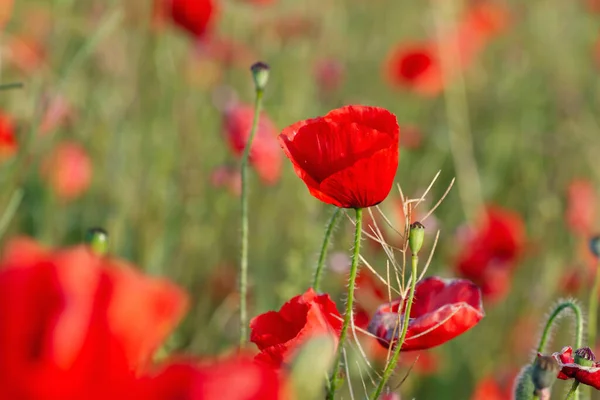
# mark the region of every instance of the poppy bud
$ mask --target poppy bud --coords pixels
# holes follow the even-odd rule
[[[558,374],[558,365],[555,359],[551,356],[545,356],[539,353],[533,365],[532,376],[532,380],[535,387],[536,394],[541,392],[543,390],[551,387],[556,379]]]
[[[261,62],[257,62],[251,66],[251,72],[252,72],[256,90],[263,91],[265,88],[268,81],[270,68],[266,63]]]
[[[291,364],[290,372],[290,376],[291,385],[298,398],[309,400],[313,400],[324,399],[325,385],[315,385],[315,382],[321,381],[328,372],[332,366],[336,355],[336,343],[334,338],[330,335],[320,335],[314,337],[301,346]]]
[[[589,244],[591,252],[593,253],[595,257],[600,258],[600,235],[593,236],[590,240]]]
[[[584,347],[576,350],[575,353],[574,360],[576,364],[583,366],[591,367],[595,365],[595,355],[589,347]]]
[[[532,377],[532,373],[533,367],[529,365],[521,369],[519,374],[516,379],[516,383],[514,387],[514,400],[533,400],[535,388],[533,382]]]
[[[102,228],[97,227],[88,229],[85,235],[85,243],[90,246],[91,250],[98,255],[105,255],[108,251],[108,233]]]
[[[417,221],[410,225],[409,240],[409,246],[411,251],[413,255],[417,255],[421,248],[424,240],[424,235],[425,227],[421,223]]]

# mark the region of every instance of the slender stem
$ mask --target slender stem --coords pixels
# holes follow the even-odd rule
[[[16,82],[14,83],[0,84],[0,91],[5,90],[15,89],[24,87],[23,83],[19,82]]]
[[[362,229],[362,208],[356,209],[356,220],[354,240],[354,245],[349,278],[348,284],[346,310],[340,336],[336,359],[333,372],[330,378],[329,387],[327,394],[327,400],[333,400],[335,392],[339,388],[341,381],[338,376],[341,367],[343,348],[348,328],[353,317],[353,304],[354,298],[355,282],[358,270],[358,265],[360,249],[360,244]]]
[[[557,304],[548,318],[540,339],[537,352],[541,353],[545,353],[545,348],[550,335],[550,332],[554,323],[563,311],[568,309],[572,311],[574,315],[575,321],[576,348],[580,348],[582,344],[583,328],[583,321],[580,307],[570,300],[566,300]]]
[[[579,385],[579,381],[574,381],[572,386],[565,399],[566,400],[576,399],[577,390]]]
[[[263,90],[257,89],[256,91],[254,116],[251,130],[246,144],[244,150],[241,162],[241,179],[242,183],[241,198],[241,254],[239,283],[240,299],[240,339],[239,343],[241,348],[247,343],[247,298],[248,242],[248,201],[247,178],[247,166],[253,140],[257,130],[259,117],[262,104]]]
[[[406,337],[410,318],[410,314],[414,298],[417,278],[418,255],[413,254],[411,260],[412,271],[411,274],[411,284],[409,296],[405,308],[402,321],[403,323],[400,337],[396,343],[395,346],[394,352],[385,369],[382,377],[375,391],[371,397],[371,400],[377,400],[395,369],[397,365],[402,346]]]
[[[341,209],[336,207],[328,223],[322,245],[320,255],[318,261],[317,267],[315,273],[312,288],[317,292],[319,291],[322,272],[330,242],[331,240],[331,236],[341,214]]]
[[[588,344],[593,347],[596,341],[597,323],[598,301],[598,292],[600,289],[600,262],[596,268],[595,275],[595,279],[593,287],[589,297],[588,310]]]

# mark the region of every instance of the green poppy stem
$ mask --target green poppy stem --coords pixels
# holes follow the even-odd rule
[[[574,381],[572,386],[565,399],[565,400],[569,400],[576,399],[577,397],[577,390],[579,386],[579,381]]]
[[[579,348],[582,346],[583,334],[583,320],[580,307],[572,301],[568,300],[564,300],[557,304],[549,316],[541,336],[537,350],[540,353],[545,353],[545,348],[550,335],[551,330],[554,324],[561,313],[566,310],[569,310],[573,312],[575,320],[575,331],[576,341],[575,348]]]
[[[405,340],[407,334],[409,319],[410,321],[410,314],[413,302],[417,278],[418,254],[413,254],[411,258],[411,265],[412,269],[411,276],[411,285],[408,300],[405,309],[401,334],[396,344],[391,358],[387,364],[382,377],[376,389],[370,398],[372,400],[377,400],[395,369],[397,365],[402,346]]]
[[[315,291],[318,292],[320,288],[320,284],[322,273],[330,243],[332,234],[341,214],[342,214],[341,209],[336,207],[328,223],[322,245],[321,250],[316,269],[312,286]]]
[[[249,159],[250,151],[254,137],[256,133],[262,105],[262,101],[264,90],[257,87],[254,107],[255,109],[251,131],[244,150],[241,162],[241,232],[241,256],[239,276],[240,306],[240,338],[239,342],[240,348],[243,348],[247,341],[248,320],[247,313],[247,297],[248,275],[248,233],[249,229],[248,218],[248,205],[247,166]]]
[[[362,231],[362,208],[356,209],[356,220],[354,240],[354,246],[351,264],[350,273],[348,284],[346,309],[338,346],[337,354],[333,372],[330,378],[326,400],[333,400],[335,393],[343,381],[339,376],[342,360],[343,348],[350,323],[353,317],[353,306],[355,285],[358,269],[358,265],[360,250],[360,243]]]

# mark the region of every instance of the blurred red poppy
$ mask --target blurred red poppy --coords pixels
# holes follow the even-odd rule
[[[590,235],[594,227],[596,215],[596,209],[597,197],[593,183],[588,180],[582,179],[577,179],[569,183],[567,194],[567,208],[565,214],[565,218],[568,226],[573,233],[579,234],[585,236]]]
[[[382,302],[389,300],[387,291],[384,283],[368,269],[365,268],[359,272],[355,282],[354,325],[362,329],[367,329],[371,316]],[[346,274],[343,275],[346,279]]]
[[[584,348],[576,350],[575,354],[589,362],[589,366],[586,366],[576,363],[573,354],[573,349],[567,345],[559,352],[554,353],[553,356],[558,363],[560,370],[558,378],[563,380],[574,379],[582,383],[593,387],[600,390],[600,362],[597,362],[593,353],[590,348]]]
[[[481,291],[477,286],[468,280],[458,279],[444,279],[437,277],[430,277],[417,282],[406,338],[402,346],[403,351],[428,349],[442,344],[458,336],[475,326],[484,316],[484,312],[481,302]],[[390,303],[384,304],[378,309],[369,326],[369,331],[379,338],[380,344],[386,348],[398,339],[399,331],[404,315],[398,312],[400,308],[404,309],[405,303],[401,298]]]
[[[14,0],[0,0],[0,28],[3,28],[10,19],[12,15],[13,10]]]
[[[280,149],[277,142],[277,129],[267,114],[263,112],[260,116],[256,133],[252,145],[250,153],[250,162],[258,174],[262,182],[266,185],[272,185],[278,182],[281,174],[281,168],[282,162]],[[254,116],[254,108],[246,105],[234,105],[225,109],[224,116],[224,131],[230,147],[233,153],[238,156],[242,155],[251,131],[252,124]]]
[[[278,373],[267,366],[253,362],[252,358],[242,355],[207,363],[175,362],[168,365],[162,370],[153,375],[147,385],[148,392],[139,398],[161,400],[191,399],[206,400],[285,400],[290,398],[285,392],[285,385]]]
[[[511,276],[518,257],[522,253],[525,243],[525,228],[521,217],[516,213],[494,206],[488,206],[475,228],[468,228],[463,238],[460,252],[456,261],[456,269],[463,276],[473,281],[480,286],[485,297],[491,300],[498,300],[506,294],[510,285]]]
[[[436,95],[442,91],[444,86],[444,80],[442,66],[438,54],[437,46],[435,42],[422,42],[424,43],[401,44],[393,48],[384,65],[386,69],[385,74],[392,85],[400,87],[407,87],[424,96],[431,96]]]
[[[45,161],[42,165],[42,175],[46,177],[50,186],[57,196],[65,200],[70,200],[78,197],[86,191],[90,184],[92,176],[92,163],[85,149],[79,143],[65,141],[59,144]]]
[[[292,163],[296,173],[304,182],[313,196],[326,203],[345,208],[360,208],[374,206],[385,199],[392,187],[398,163],[399,149],[399,128],[395,116],[383,108],[363,106],[344,106],[332,111],[325,116],[298,122],[284,129],[278,138],[285,153]]]
[[[8,39],[7,48],[8,49],[7,56],[9,62],[22,72],[27,73],[32,73],[42,67],[46,59],[46,52],[39,40],[31,36],[25,35],[18,36],[13,36]]]
[[[137,387],[136,373],[145,369],[154,352],[183,314],[187,301],[184,293],[166,281],[145,277],[123,262],[105,257],[97,257],[85,246],[55,251],[43,249],[31,240],[23,238],[9,242],[0,265],[0,398],[23,398],[76,400],[74,399],[135,398]]]
[[[43,106],[44,110],[42,120],[39,127],[39,130],[42,135],[50,133],[62,126],[74,118],[75,113],[72,107],[66,98],[61,95],[46,94],[43,98]]]
[[[167,17],[171,19],[173,23],[191,35],[195,38],[202,38],[210,28],[216,16],[218,8],[214,0],[156,0],[154,11],[154,20],[157,24],[162,18]]]
[[[469,400],[508,400],[513,398],[513,392],[514,380],[516,379],[518,372],[508,372],[497,373],[489,375],[478,381],[478,382]]]
[[[309,338],[317,334],[329,333],[337,338],[342,325],[342,318],[337,309],[335,304],[327,294],[316,294],[311,287],[303,294],[293,298],[283,305],[279,311],[270,311],[253,318],[250,323],[250,340],[258,346],[260,352],[255,359],[260,362],[277,368],[290,360],[298,346],[302,344]]]
[[[15,134],[15,129],[12,118],[5,114],[0,112],[0,161],[1,161],[10,157],[16,153],[18,146]]]

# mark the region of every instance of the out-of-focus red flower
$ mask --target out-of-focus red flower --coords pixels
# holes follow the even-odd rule
[[[344,66],[341,62],[335,59],[323,59],[316,62],[314,68],[315,83],[319,91],[326,93],[337,91],[344,81],[345,70]]]
[[[600,13],[600,0],[585,0],[586,5],[588,10],[589,11],[593,13]]]
[[[485,297],[491,300],[497,300],[506,294],[510,285],[511,272],[516,264],[518,256],[522,253],[525,242],[525,230],[523,221],[519,215],[511,211],[505,210],[495,206],[488,206],[479,221],[476,227],[467,231],[463,240],[460,252],[456,261],[456,269],[463,276],[473,281],[480,286]]]
[[[442,363],[442,359],[438,353],[431,351],[417,351],[413,352],[409,352],[402,354],[398,364],[406,368],[412,368],[411,372],[424,376],[436,374],[440,369]]]
[[[210,28],[218,12],[218,8],[216,4],[213,0],[155,0],[154,17],[155,24],[160,24],[161,19],[166,17],[171,19],[173,23],[191,35],[195,38],[202,38]]]
[[[508,11],[498,5],[483,3],[478,3],[467,10],[454,32],[450,32],[444,36],[444,40],[440,42],[433,40],[414,43],[403,43],[396,46],[391,50],[384,65],[384,75],[393,86],[406,87],[423,96],[435,96],[443,90],[447,78],[451,78],[458,72],[468,67],[490,39],[503,32],[508,24]],[[446,65],[442,65],[442,58],[447,56]]]
[[[0,112],[0,161],[8,158],[15,154],[18,148],[18,145],[15,134],[15,129],[12,118],[5,114]]]
[[[508,400],[513,398],[513,385],[518,373],[513,371],[512,372],[489,375],[480,380],[477,384],[471,396],[470,400]]]
[[[292,163],[296,173],[304,182],[313,196],[326,203],[345,208],[362,208],[376,205],[386,198],[392,187],[398,163],[399,151],[399,129],[395,115],[382,108],[355,105],[343,107],[330,112],[325,116],[298,122],[284,129],[278,138],[285,153]]]
[[[226,165],[224,166],[220,166],[214,169],[211,173],[211,183],[215,188],[219,188],[224,187],[228,189],[230,193],[236,196],[240,196],[241,192],[241,175],[239,169],[235,168]]]
[[[279,181],[281,173],[282,160],[281,153],[277,140],[277,129],[266,113],[262,113],[259,119],[257,131],[253,140],[250,152],[250,162],[258,174],[262,182],[266,185],[272,185]],[[224,131],[230,147],[234,154],[238,156],[242,155],[251,131],[252,124],[254,116],[254,111],[253,107],[245,105],[234,105],[226,109],[224,115]]]
[[[219,361],[201,364],[179,362],[170,364],[150,378],[146,395],[140,398],[155,400],[195,399],[202,400],[287,400],[291,398],[285,390],[285,383],[275,370],[267,366],[255,362],[249,357],[243,355]]]
[[[74,117],[74,111],[67,99],[63,96],[59,95],[46,95],[44,98],[44,111],[39,130],[42,135],[50,133],[67,123],[68,121]]]
[[[568,226],[572,232],[584,236],[589,235],[593,230],[596,214],[596,209],[597,197],[594,186],[590,180],[578,179],[571,182],[568,187],[567,194],[567,207],[565,217]]]
[[[33,37],[25,35],[21,35],[19,36],[13,36],[8,39],[7,48],[7,57],[10,63],[23,72],[29,74],[37,70],[42,67],[46,59],[46,52],[39,40]]]
[[[362,329],[367,329],[372,315],[383,301],[389,300],[387,292],[384,283],[379,280],[369,269],[364,269],[359,272],[355,282],[355,296],[354,319],[354,325]]]
[[[43,249],[30,239],[20,238],[9,243],[0,262],[0,398],[32,398],[46,400],[63,399],[67,400],[112,398],[117,399],[135,398],[138,388],[136,374],[146,368],[154,352],[182,316],[187,303],[184,293],[166,281],[143,276],[126,263],[106,257],[98,257],[85,246],[56,251]]]
[[[0,0],[0,28],[3,28],[10,19],[12,15],[13,10],[14,0]]]
[[[593,353],[589,348],[578,349],[575,353],[589,361],[590,366],[584,366],[576,363],[573,354],[573,349],[567,345],[559,352],[553,353],[553,356],[558,363],[560,370],[558,378],[563,380],[574,379],[582,383],[593,387],[600,390],[600,362],[597,362]]]
[[[571,295],[576,295],[581,289],[583,284],[587,279],[582,271],[577,269],[576,267],[567,267],[564,272],[563,275],[559,281],[559,290],[562,294]]]
[[[310,288],[303,294],[293,298],[283,305],[279,311],[270,311],[253,318],[250,323],[250,340],[255,343],[261,352],[256,356],[256,360],[276,368],[289,361],[299,346],[312,336],[319,334],[328,333],[337,338],[342,327],[342,319],[334,303],[327,294],[318,295]]]
[[[475,326],[484,316],[484,311],[481,302],[481,290],[469,280],[457,279],[450,280],[437,277],[430,277],[417,282],[406,338],[402,346],[403,351],[428,349],[442,344],[458,336]],[[378,337],[382,346],[388,348],[390,342],[394,343],[400,334],[398,326],[402,324],[403,314],[398,312],[400,308],[404,309],[405,303],[401,298],[390,303],[384,304],[378,309],[369,326],[369,332]]]
[[[89,186],[92,176],[92,164],[86,151],[79,143],[65,141],[59,144],[42,166],[42,175],[46,177],[49,184],[58,197],[67,200],[76,198],[86,191]]]

